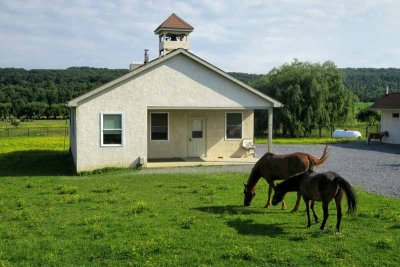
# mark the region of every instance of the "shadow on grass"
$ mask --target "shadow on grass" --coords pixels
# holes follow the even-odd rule
[[[256,235],[273,237],[278,236],[284,234],[284,230],[276,224],[267,224],[253,223],[253,220],[249,219],[248,220],[236,219],[237,220],[233,220],[226,222],[229,227],[235,228],[238,233],[238,234],[245,235]]]
[[[73,169],[73,161],[71,155],[66,151],[35,150],[33,151],[22,151],[0,154],[0,176],[47,176],[70,175],[74,174]]]
[[[195,208],[192,210],[194,210],[211,213],[214,214],[226,214],[230,215],[243,214],[264,214],[265,212],[247,207],[236,205],[229,205],[225,206],[211,206]]]
[[[390,227],[389,228],[389,229],[396,230],[400,230],[400,222],[399,224],[395,224]]]

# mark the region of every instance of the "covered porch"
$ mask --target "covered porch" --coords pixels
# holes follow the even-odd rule
[[[152,109],[148,109],[147,120],[148,127],[147,156],[146,167],[191,166],[205,165],[204,166],[227,164],[254,164],[254,149],[251,145],[254,139],[254,109],[247,109],[229,108],[223,109],[219,108],[199,109],[176,108],[172,109],[162,108],[156,108]],[[266,128],[268,128],[268,151],[272,151],[272,122],[273,112],[272,108],[268,108],[269,119]]]

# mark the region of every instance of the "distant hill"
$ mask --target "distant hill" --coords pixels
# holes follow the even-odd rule
[[[345,85],[348,89],[349,88],[355,92],[359,98],[360,102],[373,102],[376,98],[385,94],[386,90],[386,86],[388,86],[390,91],[400,91],[400,69],[396,68],[379,68],[381,69],[373,68],[345,68],[341,70],[346,74]]]
[[[63,70],[59,69],[54,70],[48,69],[36,69],[30,70],[11,68],[0,68],[0,103],[12,102],[18,99],[26,103],[37,102],[43,102],[50,105],[56,103],[64,103],[73,98],[110,81],[128,73],[128,69],[112,69],[84,67],[71,67]]]
[[[257,81],[258,80],[265,75],[261,74],[253,74],[237,72],[228,72],[228,74],[229,74],[235,78],[249,85],[253,82]]]

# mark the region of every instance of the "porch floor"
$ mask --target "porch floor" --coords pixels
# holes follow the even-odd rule
[[[172,161],[168,159],[164,161],[157,160],[157,162],[147,162],[145,165],[146,168],[154,168],[177,167],[184,167],[203,166],[207,166],[230,165],[251,165],[256,163],[258,159],[253,157],[245,158],[216,158],[203,157],[199,158],[190,158],[180,159],[176,161]]]

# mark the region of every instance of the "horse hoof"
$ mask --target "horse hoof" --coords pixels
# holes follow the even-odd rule
[[[307,225],[307,228],[311,228],[311,225]]]
[[[291,213],[294,213],[298,211],[299,210],[295,208],[291,210]]]
[[[263,207],[266,208],[268,208],[266,209],[270,208],[270,205],[267,204]]]

